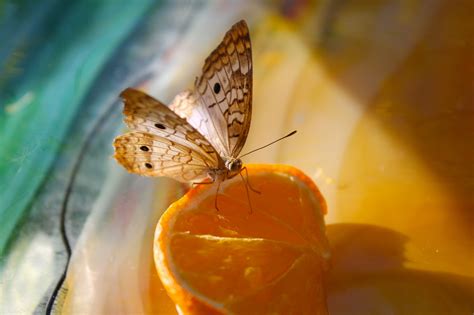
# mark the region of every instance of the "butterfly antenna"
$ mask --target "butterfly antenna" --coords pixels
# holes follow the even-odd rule
[[[279,141],[289,137],[293,135],[298,131],[296,129],[288,134],[272,142],[259,148],[255,149],[240,156],[239,155],[239,159],[256,151],[260,150],[269,146]]]

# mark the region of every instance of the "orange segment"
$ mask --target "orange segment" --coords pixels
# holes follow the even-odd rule
[[[192,189],[165,212],[158,225],[155,238],[155,262],[165,288],[179,309],[186,314],[221,314],[225,313],[248,314],[326,314],[325,296],[322,281],[322,273],[329,253],[324,226],[323,215],[326,211],[326,205],[317,188],[311,180],[295,168],[279,165],[248,165],[250,185],[262,194],[249,191],[250,207],[245,185],[239,175],[222,183],[218,199],[219,212],[214,207],[217,185],[202,185]]]

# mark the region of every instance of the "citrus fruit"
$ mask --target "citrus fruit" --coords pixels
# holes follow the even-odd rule
[[[221,183],[217,199],[218,211],[215,206],[217,184],[199,185],[193,188],[183,197],[168,208],[159,221],[155,235],[154,252],[156,267],[165,288],[177,307],[179,313],[190,314],[327,314],[323,278],[323,274],[329,254],[323,218],[326,208],[325,202],[314,183],[300,171],[292,167],[280,165],[248,165],[248,181],[252,188],[260,192],[247,191],[244,179],[238,176]]]

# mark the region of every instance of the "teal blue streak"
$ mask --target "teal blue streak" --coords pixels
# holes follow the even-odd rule
[[[153,0],[134,1],[124,0],[96,1],[16,1],[0,3],[0,38],[3,43],[0,47],[0,259],[3,255],[8,241],[14,234],[15,227],[27,212],[29,205],[60,151],[60,146],[67,134],[68,129],[75,115],[80,115],[81,110],[80,105],[86,94],[104,65],[152,4]]]

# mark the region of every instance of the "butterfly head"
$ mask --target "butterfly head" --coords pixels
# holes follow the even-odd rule
[[[234,174],[239,173],[242,168],[242,163],[241,159],[237,158],[231,158],[225,162],[225,165],[229,172],[229,173]]]

